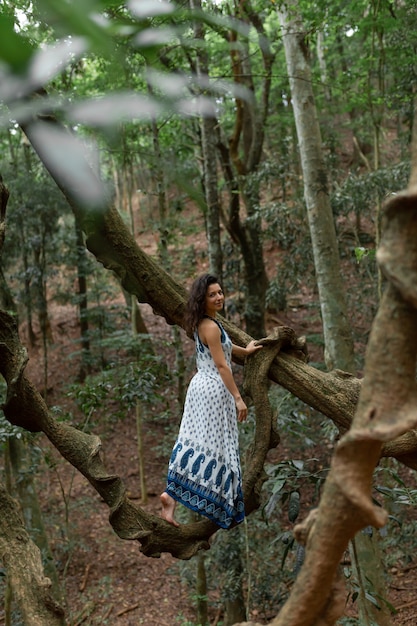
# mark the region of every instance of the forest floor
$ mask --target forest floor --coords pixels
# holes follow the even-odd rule
[[[42,435],[36,442],[43,453],[37,480],[51,544],[65,588],[69,626],[108,624],[115,626],[195,626],[196,610],[192,591],[183,580],[176,559],[165,553],[158,559],[144,557],[136,541],[121,540],[108,523],[108,508],[84,477],[63,460]],[[111,413],[116,408],[109,405],[93,413],[91,429],[101,437],[106,468],[122,479],[132,500],[149,512],[158,515],[160,510],[159,495],[163,489],[169,451],[166,445],[166,423],[156,420],[147,423],[144,433],[146,455],[147,503],[142,505],[137,457],[137,434],[133,412],[127,412],[125,419],[111,419]],[[78,363],[71,355],[74,340],[80,335],[76,309],[69,306],[54,306],[51,310],[53,341],[49,348],[48,405],[74,411],[75,425],[80,426],[81,418],[66,394],[68,381],[76,379]],[[392,618],[392,624],[404,626],[417,624],[417,560],[412,553],[397,557],[389,554],[390,546],[386,543],[390,563],[388,574],[389,602],[398,611]],[[301,291],[297,302],[267,322],[269,326],[280,324],[291,326],[298,335],[320,333],[319,322],[312,323],[310,303],[313,294]],[[141,311],[150,333],[170,345],[171,330],[162,319],[155,316],[147,305],[141,305]],[[43,360],[40,345],[29,350],[28,377],[42,390]],[[327,438],[320,438],[306,454],[328,460],[332,447]],[[209,611],[211,625],[221,624],[222,617],[213,596]],[[323,362],[320,346],[310,345],[311,361]],[[265,616],[254,610],[249,617],[264,624],[274,615]],[[154,243],[151,239],[140,242],[143,248],[152,254]],[[184,338],[184,349],[190,358],[194,349],[190,341]],[[286,458],[285,440],[278,453],[281,460]],[[351,603],[345,615],[355,616],[355,607]],[[174,431],[179,415],[173,415],[171,419]],[[172,360],[172,350],[167,347],[166,358]],[[22,342],[26,341],[22,329]]]

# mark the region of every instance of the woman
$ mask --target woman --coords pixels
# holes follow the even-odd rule
[[[197,279],[192,285],[186,311],[187,330],[195,335],[197,372],[191,380],[187,393],[179,433],[173,449],[169,465],[166,490],[161,496],[163,518],[175,526],[179,526],[174,517],[175,506],[177,501],[205,516],[224,529],[244,521],[244,511],[236,416],[239,423],[247,419],[247,407],[242,398],[233,377],[231,366],[232,353],[243,358],[262,348],[251,341],[246,348],[234,345],[216,317],[216,313],[224,307],[224,295],[217,278],[208,273]]]

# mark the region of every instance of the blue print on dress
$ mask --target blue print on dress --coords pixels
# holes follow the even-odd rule
[[[231,472],[230,472],[228,477],[225,482],[224,487],[224,492],[227,493],[231,487],[232,481],[233,476]]]
[[[200,467],[202,463],[205,459],[205,455],[204,454],[200,454],[194,462],[192,466],[192,475],[195,476],[199,473]]]
[[[222,483],[223,477],[226,471],[226,468],[223,464],[217,474],[215,482],[216,486],[220,486]]]
[[[207,465],[204,471],[204,480],[208,481],[211,477],[214,469],[217,465],[217,461],[214,459],[212,459]]]
[[[180,463],[182,469],[183,469],[187,466],[189,458],[192,458],[190,457],[194,456],[194,450],[191,448],[187,450],[182,457]]]
[[[174,448],[172,452],[170,461],[171,463],[175,462],[177,455],[181,450],[183,446],[182,445],[181,443],[178,443],[176,447]]]

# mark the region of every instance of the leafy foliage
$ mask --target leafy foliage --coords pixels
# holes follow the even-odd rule
[[[108,407],[107,415],[110,421],[124,419],[130,410],[139,402],[153,412],[153,419],[157,417],[164,417],[164,407],[166,403],[166,395],[170,388],[171,377],[162,357],[149,352],[148,343],[141,341],[141,336],[129,337],[124,330],[115,333],[104,342],[106,348],[109,352],[108,365],[97,374],[91,375],[81,384],[74,384],[70,386],[69,395],[75,399],[78,406],[91,425],[90,417],[102,410],[103,405]]]

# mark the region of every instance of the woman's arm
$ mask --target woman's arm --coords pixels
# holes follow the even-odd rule
[[[249,355],[261,349],[264,347],[260,345],[256,345],[256,340],[252,340],[245,348],[234,344],[232,346],[232,354],[240,358],[244,358]]]
[[[221,344],[221,337],[220,330],[216,323],[210,320],[206,319],[200,323],[199,330],[200,339],[208,346],[215,364],[226,387],[232,395],[235,401],[238,414],[238,421],[245,421],[247,416],[247,407],[242,398],[234,379],[233,374],[230,368],[227,364]]]

